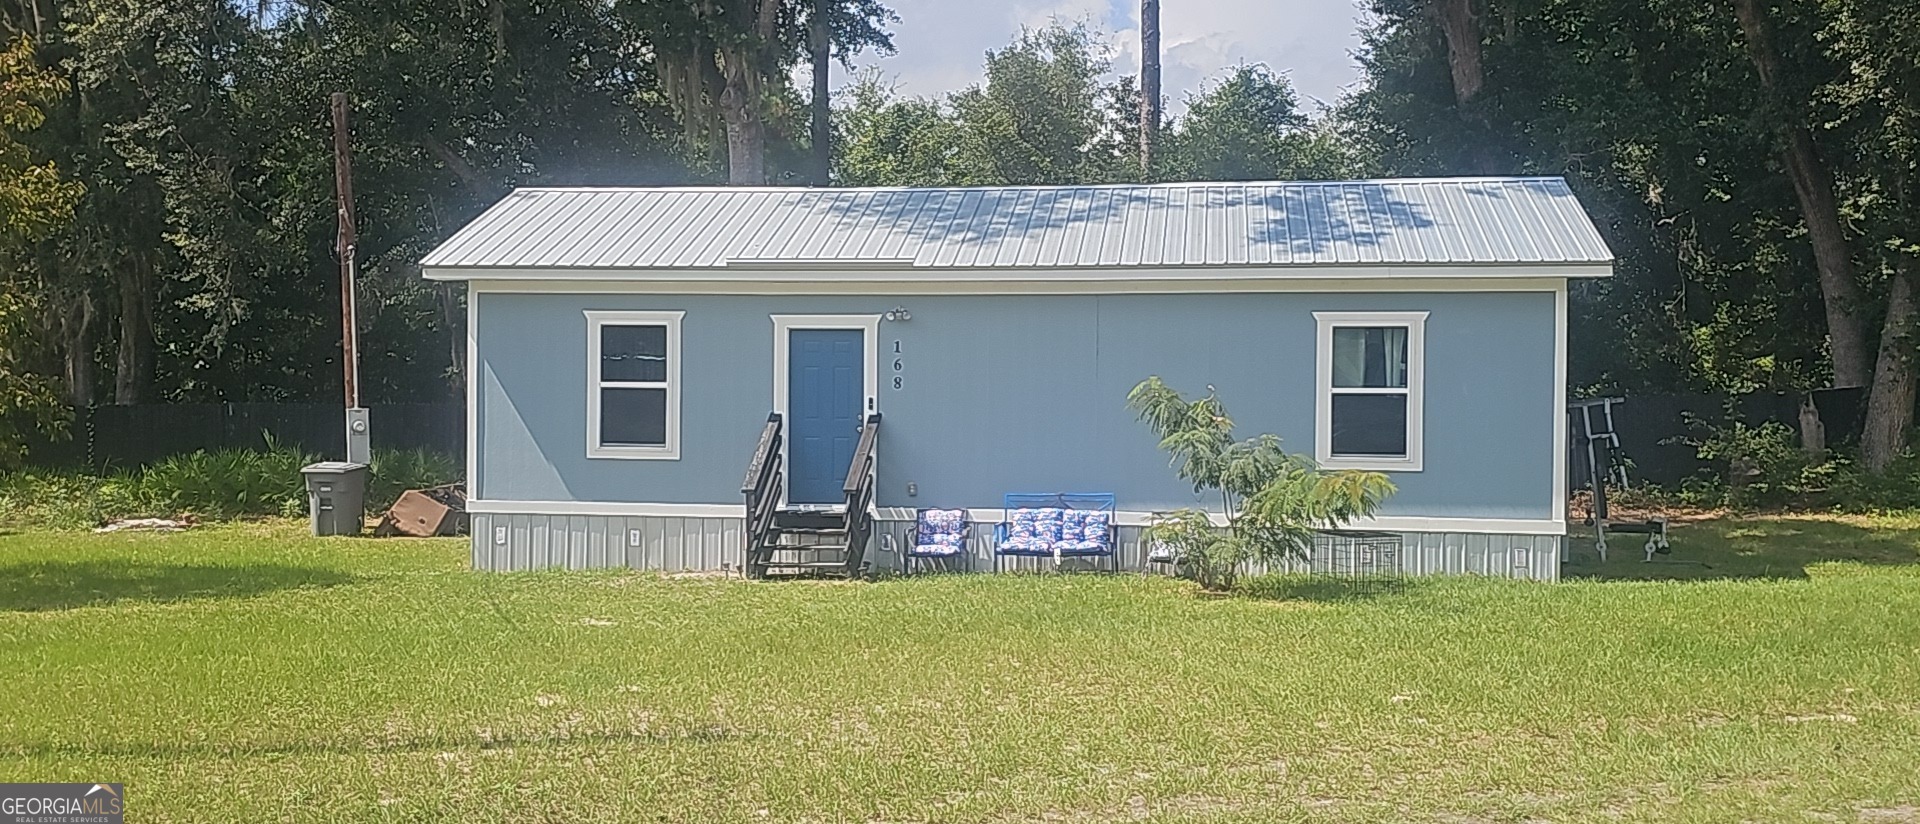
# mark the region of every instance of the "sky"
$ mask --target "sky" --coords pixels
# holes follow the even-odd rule
[[[1163,90],[1173,114],[1183,110],[1185,95],[1239,63],[1262,63],[1289,76],[1307,111],[1316,110],[1314,99],[1330,104],[1360,76],[1353,54],[1360,46],[1358,29],[1363,11],[1351,0],[1161,0]],[[901,20],[892,27],[897,55],[881,58],[868,53],[855,57],[855,67],[876,66],[907,96],[935,96],[979,82],[985,50],[1007,45],[1023,25],[1038,27],[1056,18],[1066,22],[1084,21],[1105,34],[1115,50],[1111,57],[1115,74],[1136,74],[1139,66],[1139,0],[889,0]]]

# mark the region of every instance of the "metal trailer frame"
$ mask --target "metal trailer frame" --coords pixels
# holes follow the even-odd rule
[[[1654,554],[1668,554],[1671,550],[1665,516],[1658,516],[1642,521],[1613,522],[1610,516],[1606,490],[1608,481],[1617,480],[1620,489],[1629,486],[1625,465],[1613,459],[1621,448],[1611,412],[1613,405],[1625,402],[1623,397],[1603,397],[1569,402],[1569,414],[1577,410],[1580,415],[1580,441],[1585,445],[1590,488],[1593,496],[1592,521],[1596,530],[1596,549],[1603,564],[1608,558],[1608,532],[1647,535],[1643,561],[1652,562]],[[1594,413],[1596,407],[1600,412],[1600,422],[1604,428],[1596,431]]]

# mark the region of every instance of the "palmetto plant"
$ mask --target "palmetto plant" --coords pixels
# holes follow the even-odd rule
[[[1268,434],[1235,441],[1232,421],[1210,386],[1207,396],[1189,401],[1155,376],[1140,383],[1128,394],[1128,405],[1154,431],[1179,476],[1193,484],[1196,491],[1218,493],[1222,505],[1219,519],[1202,509],[1185,509],[1162,515],[1149,527],[1148,538],[1174,550],[1195,580],[1208,590],[1231,589],[1240,568],[1249,560],[1273,561],[1305,554],[1311,547],[1315,530],[1334,528],[1372,514],[1396,490],[1384,473],[1349,470],[1327,472],[1306,456],[1285,452],[1278,437]]]

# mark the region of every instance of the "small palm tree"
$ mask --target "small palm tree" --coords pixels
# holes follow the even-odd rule
[[[1202,588],[1219,592],[1232,588],[1240,567],[1250,560],[1274,561],[1303,555],[1311,548],[1315,530],[1335,528],[1373,513],[1396,488],[1382,472],[1324,471],[1308,457],[1283,451],[1279,437],[1267,433],[1237,442],[1233,437],[1233,423],[1210,386],[1207,396],[1190,401],[1155,376],[1140,383],[1128,395],[1128,405],[1154,431],[1180,477],[1194,484],[1195,491],[1219,493],[1224,525],[1203,509],[1186,509],[1163,515],[1148,530],[1148,537],[1173,549]]]

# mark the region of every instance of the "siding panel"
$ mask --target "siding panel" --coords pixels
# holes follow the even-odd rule
[[[626,568],[669,573],[739,571],[744,561],[744,522],[734,518],[501,515],[477,514],[472,517],[471,557],[476,570],[498,570]],[[1558,581],[1564,537],[1451,533],[1404,533],[1400,566],[1409,575],[1480,575],[1529,580]],[[1119,529],[1118,564],[1110,560],[1070,559],[1069,568],[1172,574],[1171,566],[1146,562],[1148,550],[1142,527],[1124,526]],[[992,524],[976,524],[968,543],[968,552],[960,558],[916,562],[915,571],[971,572],[990,573],[995,569]],[[876,572],[887,574],[901,571],[910,521],[879,521],[867,558]],[[1243,574],[1326,572],[1325,560],[1308,558],[1249,565]],[[1002,558],[999,563],[1000,572],[1052,572],[1051,559]],[[495,544],[494,529],[506,528],[509,542]],[[630,544],[629,532],[638,532],[640,543]]]

